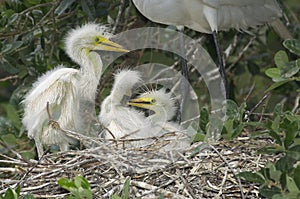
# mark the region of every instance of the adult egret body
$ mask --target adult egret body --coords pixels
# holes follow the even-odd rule
[[[199,32],[213,34],[220,67],[220,73],[225,87],[226,97],[228,97],[228,91],[227,80],[225,74],[225,70],[217,38],[217,32],[223,30],[227,30],[232,28],[241,30],[270,22],[282,16],[281,10],[276,0],[133,0],[134,3],[138,10],[146,17],[155,22],[164,24],[180,26],[185,26]]]
[[[28,136],[34,139],[36,146],[39,159],[43,154],[43,145],[59,145],[61,151],[68,151],[69,144],[74,142],[75,140],[65,135],[59,128],[78,131],[81,125],[80,110],[80,99],[93,101],[95,97],[98,83],[101,76],[102,66],[102,61],[96,50],[123,52],[127,52],[123,47],[118,44],[112,42],[107,39],[111,36],[105,27],[94,24],[87,24],[69,32],[65,40],[65,50],[69,57],[80,66],[79,70],[70,68],[66,68],[62,65],[53,70],[48,72],[38,79],[33,85],[33,87],[25,97],[23,101],[24,107],[24,116],[22,122],[28,132]],[[59,127],[49,124],[49,121],[56,121]]]

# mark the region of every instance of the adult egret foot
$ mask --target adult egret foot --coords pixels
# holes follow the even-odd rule
[[[33,87],[25,97],[22,103],[24,104],[24,114],[22,122],[28,132],[28,137],[33,138],[36,144],[39,159],[43,154],[43,145],[59,145],[61,151],[68,150],[70,144],[74,143],[76,140],[67,136],[58,128],[53,128],[53,125],[49,124],[50,120],[55,121],[59,124],[60,128],[80,132],[82,121],[80,110],[80,101],[83,99],[93,101],[95,97],[99,80],[101,76],[102,64],[101,58],[95,50],[122,52],[128,52],[123,47],[109,40],[112,35],[108,32],[106,27],[95,24],[87,24],[70,31],[67,35],[65,41],[65,50],[69,57],[80,66],[80,70],[69,68],[65,68],[63,65],[59,66],[40,77],[33,85]]]

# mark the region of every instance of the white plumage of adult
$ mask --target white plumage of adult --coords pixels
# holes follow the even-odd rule
[[[276,0],[132,0],[139,11],[147,18],[154,22],[170,25],[180,26],[184,26],[199,32],[213,34],[218,56],[220,68],[220,74],[226,90],[226,97],[228,97],[228,92],[227,79],[225,74],[225,70],[217,38],[217,32],[233,28],[239,30],[244,30],[248,28],[271,22],[282,16],[282,12]]]

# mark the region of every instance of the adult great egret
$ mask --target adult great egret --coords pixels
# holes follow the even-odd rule
[[[61,151],[67,151],[70,143],[74,143],[74,139],[67,136],[59,129],[79,130],[81,122],[79,107],[81,99],[94,100],[103,65],[101,59],[96,50],[122,52],[129,52],[121,46],[109,40],[112,35],[108,32],[106,27],[91,23],[82,26],[69,32],[65,40],[65,50],[69,57],[80,66],[79,70],[70,68],[66,68],[62,65],[48,72],[39,78],[33,85],[33,87],[25,97],[22,103],[24,104],[24,116],[22,122],[28,132],[28,137],[33,138],[35,142],[39,159],[43,154],[43,145],[59,145]],[[55,121],[59,126],[49,124],[49,121]]]
[[[241,30],[270,22],[282,16],[281,10],[276,0],[132,0],[139,11],[146,17],[155,22],[170,25],[185,26],[199,32],[213,34],[216,49],[219,62],[219,67],[220,73],[225,89],[226,98],[228,98],[228,87],[224,64],[218,42],[217,32],[223,30],[227,30],[232,28]],[[182,70],[187,70],[186,68]]]

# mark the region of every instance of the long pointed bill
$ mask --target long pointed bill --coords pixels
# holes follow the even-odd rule
[[[146,98],[136,98],[131,100],[126,104],[133,106],[142,108],[146,109],[150,109],[151,111],[151,106],[153,106],[153,104],[155,101],[155,99],[153,98],[148,98],[144,97]]]
[[[101,40],[99,44],[98,43],[98,48],[99,46],[101,50],[106,51],[122,52],[129,52],[128,50],[124,49],[124,47],[103,37],[99,40]]]

